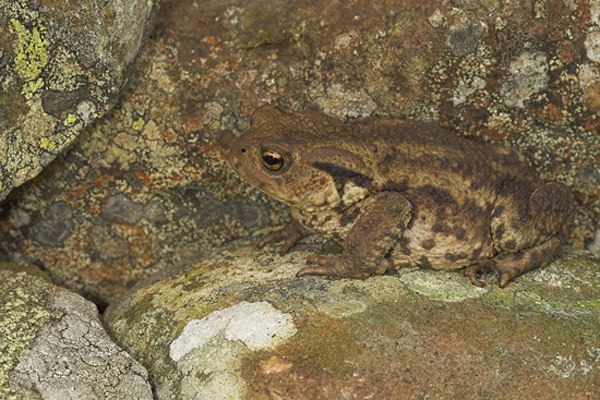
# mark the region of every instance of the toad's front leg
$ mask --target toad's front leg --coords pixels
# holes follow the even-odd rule
[[[300,240],[309,234],[309,231],[302,227],[298,221],[292,220],[282,229],[271,233],[263,237],[255,243],[255,247],[260,249],[269,243],[284,240],[284,242],[280,250],[280,255],[284,255]]]
[[[344,242],[344,250],[341,257],[336,258],[314,255],[309,257],[307,263],[319,265],[317,266],[303,268],[297,274],[298,278],[304,275],[323,275],[364,279],[374,273],[381,274],[385,272],[382,261],[403,233],[410,220],[411,205],[404,195],[396,192],[383,192],[372,195],[367,208],[361,211],[361,215],[355,225],[348,234]]]

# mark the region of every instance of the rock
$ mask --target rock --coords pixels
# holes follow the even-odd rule
[[[0,398],[9,400],[16,399],[153,399],[146,369],[111,341],[99,321],[96,306],[76,294],[54,286],[39,269],[4,262],[0,267],[0,331]]]
[[[35,176],[73,142],[82,129],[113,106],[128,76],[128,72],[145,39],[152,32],[159,2],[152,0],[115,0],[100,2],[81,0],[65,2],[29,2],[2,0],[0,4],[0,62],[1,67],[0,78],[0,199],[5,198],[9,191]]]
[[[556,0],[531,2],[519,7],[496,1],[448,3],[436,1],[365,1],[322,3],[307,1],[252,1],[240,6],[233,2],[181,0],[163,2],[155,34],[137,61],[126,92],[110,114],[85,130],[68,154],[59,158],[38,178],[15,191],[3,205],[0,215],[0,245],[12,259],[39,265],[57,282],[103,305],[112,302],[140,280],[170,265],[190,265],[213,247],[247,235],[263,227],[278,225],[288,217],[285,209],[242,182],[224,160],[229,131],[236,135],[249,128],[249,115],[261,104],[271,103],[285,110],[320,110],[342,119],[379,115],[414,118],[436,123],[469,137],[477,137],[519,148],[544,179],[566,182],[576,196],[578,208],[573,244],[582,248],[600,227],[600,136],[596,134],[600,121],[600,66],[597,61],[596,37],[600,24],[591,3]]]
[[[487,276],[485,289],[472,286],[462,273],[415,269],[401,270],[394,274],[359,280],[312,277],[295,278],[295,272],[304,265],[307,254],[336,251],[326,242],[311,236],[285,257],[276,256],[276,248],[270,245],[263,251],[252,250],[247,242],[216,251],[193,267],[167,272],[141,285],[106,310],[105,323],[112,337],[147,368],[158,399],[187,398],[234,399],[275,398],[303,399],[394,398],[452,398],[471,399],[558,398],[585,399],[600,396],[600,321],[600,260],[581,250],[565,247],[547,268],[534,270],[521,276],[504,289],[498,287],[493,276]]]

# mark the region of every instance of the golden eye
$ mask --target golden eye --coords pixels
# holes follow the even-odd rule
[[[284,159],[282,155],[278,152],[273,150],[264,150],[262,154],[263,163],[264,167],[271,171],[277,171],[281,169],[284,165]]]

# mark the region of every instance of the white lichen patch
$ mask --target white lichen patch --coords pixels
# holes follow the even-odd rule
[[[578,81],[581,88],[585,91],[589,87],[599,82],[600,80],[600,72],[596,65],[587,63],[579,65],[578,72]]]
[[[553,360],[551,364],[545,368],[548,373],[562,379],[570,379],[579,376],[584,376],[591,372],[595,368],[597,367],[597,362],[583,358],[578,361],[574,359],[572,355],[565,356],[557,355]]]
[[[351,31],[349,32],[343,33],[339,35],[335,38],[334,49],[336,51],[342,51],[350,49],[352,45],[360,35],[357,31]]]
[[[587,57],[592,61],[596,62],[600,62],[600,31],[595,31],[588,34],[584,43],[586,50]]]
[[[595,234],[594,239],[586,245],[586,249],[591,252],[596,254],[600,254],[600,229],[595,232]]]
[[[88,100],[84,100],[77,104],[76,110],[79,117],[84,121],[85,125],[89,124],[93,120],[97,117],[97,113],[98,111],[94,103]]]
[[[267,302],[258,302],[254,303],[243,302],[226,309],[214,312],[199,320],[190,320],[181,334],[170,346],[170,356],[176,362],[192,350],[204,346],[208,340],[222,333],[229,341],[241,341],[251,350],[255,351],[265,348],[274,348],[295,334],[297,330],[290,315],[279,311]]]
[[[437,28],[441,26],[445,23],[446,19],[439,9],[436,9],[434,13],[428,17],[431,24],[434,28]]]
[[[454,272],[413,270],[402,273],[401,269],[400,281],[404,283],[408,289],[419,294],[434,300],[449,302],[457,302],[480,297],[489,291],[489,289],[483,288],[479,288],[473,285],[461,274]]]
[[[547,87],[549,80],[548,72],[549,68],[546,54],[542,52],[535,52],[524,52],[515,60],[510,64],[509,69],[510,74],[500,89],[505,105],[509,107],[525,108],[524,101],[528,100],[532,95]]]
[[[466,101],[468,97],[477,90],[485,88],[486,84],[485,80],[475,75],[469,85],[463,81],[459,81],[458,85],[454,92],[453,101],[454,106],[460,105]]]
[[[327,88],[325,97],[316,98],[315,103],[322,109],[324,113],[341,118],[356,118],[360,117],[365,118],[369,116],[377,108],[377,104],[365,90],[361,88],[357,90],[350,90],[345,88],[340,84],[334,84]]]
[[[600,26],[600,0],[589,0],[590,8],[590,18],[592,23],[598,26]]]

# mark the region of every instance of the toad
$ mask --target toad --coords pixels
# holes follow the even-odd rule
[[[473,284],[482,288],[481,273],[495,271],[500,288],[520,274],[549,262],[555,249],[566,242],[573,228],[574,208],[572,194],[564,184],[555,182],[545,183],[537,176],[517,150],[498,144],[486,144],[467,139],[434,125],[416,121],[376,117],[344,123],[325,115],[311,112],[283,113],[270,106],[264,106],[254,112],[250,129],[236,140],[229,150],[228,159],[235,171],[253,186],[289,206],[292,219],[282,230],[270,234],[258,241],[257,247],[282,239],[281,255],[287,253],[297,241],[310,233],[318,234],[344,246],[341,257],[313,255],[306,260],[309,265],[298,272],[296,276],[315,275],[362,278],[405,267],[419,267],[450,271],[462,269]]]

